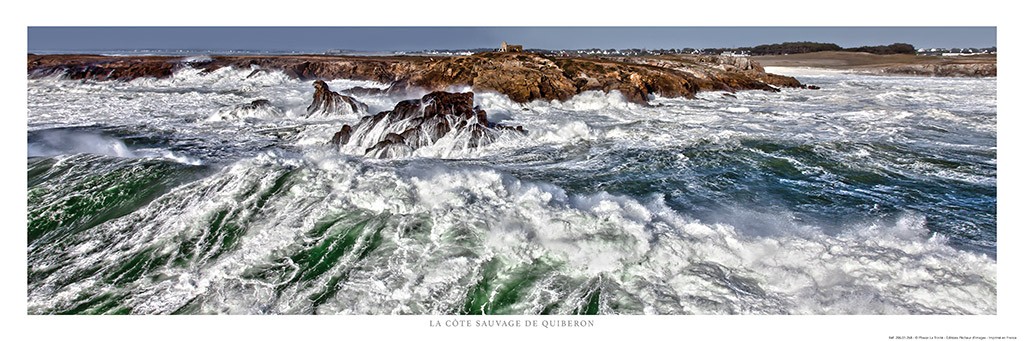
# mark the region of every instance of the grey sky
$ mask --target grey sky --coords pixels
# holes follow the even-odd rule
[[[996,45],[996,27],[991,27],[28,27],[28,52],[63,51],[93,51],[149,49],[226,50],[259,50],[316,52],[333,49],[365,51],[384,51],[494,47],[503,40],[530,48],[676,48],[735,47],[792,41],[832,42],[844,47],[871,45],[885,45],[898,42],[910,43],[917,47],[988,47]]]

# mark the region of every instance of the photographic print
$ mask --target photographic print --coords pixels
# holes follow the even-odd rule
[[[432,315],[997,315],[996,142],[996,27],[73,27],[33,26],[27,28],[27,314]]]

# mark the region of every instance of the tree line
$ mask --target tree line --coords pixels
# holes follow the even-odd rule
[[[751,55],[778,55],[830,51],[866,52],[876,54],[915,54],[916,50],[913,45],[904,43],[896,43],[888,45],[870,46],[865,46],[850,48],[843,48],[836,44],[832,43],[804,42],[786,42],[777,44],[765,44],[752,47],[744,47],[732,49],[717,48],[713,49],[705,49],[705,53],[719,53],[729,51],[744,52]]]

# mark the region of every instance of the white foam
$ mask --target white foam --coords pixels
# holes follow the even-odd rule
[[[928,234],[922,217],[910,214],[895,224],[866,224],[835,236],[817,232],[771,237],[747,237],[729,225],[707,225],[677,214],[657,196],[645,201],[602,193],[571,195],[550,184],[522,181],[487,168],[456,168],[429,163],[392,170],[387,167],[363,169],[362,161],[328,157],[304,161],[267,155],[238,163],[201,182],[184,187],[144,209],[93,230],[122,235],[100,251],[100,262],[115,265],[146,247],[175,244],[185,236],[207,233],[208,221],[215,212],[227,209],[231,218],[246,225],[237,248],[216,259],[199,257],[189,267],[156,270],[176,278],[168,281],[138,280],[131,285],[133,312],[166,313],[201,295],[205,311],[239,313],[280,312],[311,312],[302,299],[321,291],[332,276],[348,273],[336,296],[319,309],[321,313],[441,313],[459,309],[469,287],[465,281],[492,257],[499,257],[509,269],[543,261],[560,266],[540,277],[603,278],[606,288],[620,287],[621,295],[609,289],[601,296],[606,305],[620,305],[621,312],[692,313],[961,313],[980,314],[995,313],[995,262],[984,256],[952,249],[942,236]],[[295,274],[257,283],[241,275],[295,251],[301,244],[301,236],[329,214],[362,211],[379,216],[384,243],[363,260],[348,255],[323,275],[273,294],[273,289]],[[283,173],[300,166],[286,188],[258,211],[250,207]],[[549,291],[548,301],[575,289],[547,281],[523,288],[530,296]],[[429,239],[403,235],[403,221],[427,221]],[[73,299],[74,291],[43,300],[30,290],[33,310]],[[85,270],[97,261],[96,256],[71,258],[73,266]],[[429,280],[416,274],[434,274]]]
[[[121,140],[95,133],[67,131],[48,131],[40,133],[39,142],[28,144],[28,156],[49,156],[65,154],[85,153],[121,157],[136,157],[135,153],[124,144]]]
[[[902,138],[904,129],[919,121],[966,129],[960,135],[994,136],[994,82],[915,80],[926,90],[941,94],[917,100],[886,95],[891,79],[816,73],[823,90],[784,89],[781,93],[743,92],[726,99],[719,93],[701,94],[695,99],[654,98],[650,107],[627,103],[620,94],[585,93],[566,101],[515,103],[500,94],[476,92],[476,103],[507,125],[521,125],[530,133],[525,137],[504,137],[482,148],[466,149],[451,140],[418,150],[411,158],[395,161],[367,160],[335,152],[324,146],[338,128],[356,119],[306,120],[301,117],[312,96],[312,86],[277,73],[225,68],[206,73],[186,68],[167,79],[141,79],[130,82],[69,81],[52,78],[29,80],[29,129],[79,125],[134,126],[173,130],[176,137],[215,147],[251,144],[261,148],[204,179],[181,186],[131,214],[103,224],[66,245],[43,247],[29,263],[31,270],[61,268],[29,288],[30,312],[56,311],[92,294],[111,292],[129,295],[128,305],[136,313],[170,313],[193,300],[207,313],[374,313],[447,314],[458,312],[486,264],[500,264],[498,282],[511,279],[515,270],[545,264],[553,268],[525,287],[522,302],[513,310],[534,313],[555,300],[575,301],[592,286],[601,288],[601,312],[644,313],[916,313],[995,314],[995,262],[985,256],[953,249],[942,235],[929,234],[922,215],[906,211],[902,220],[844,224],[842,232],[830,234],[815,226],[799,226],[783,211],[763,221],[791,228],[799,233],[752,235],[727,224],[706,224],[670,209],[659,194],[631,198],[602,192],[572,194],[550,183],[521,180],[501,170],[501,156],[518,149],[599,145],[609,148],[645,148],[678,151],[700,144],[716,149],[739,148],[745,140],[767,138],[825,145],[835,142],[865,144]],[[236,247],[219,256],[201,255],[183,265],[165,266],[119,288],[104,284],[100,273],[66,287],[59,284],[67,273],[86,273],[97,264],[114,268],[151,246],[160,255],[174,254],[183,241],[210,234],[211,221],[221,213],[245,227]],[[289,257],[320,240],[308,236],[320,221],[340,215],[352,215],[342,226],[367,225],[352,249],[361,250],[379,227],[381,244],[364,258],[350,252],[319,276],[291,284],[299,268]],[[84,147],[88,152],[125,157],[157,156],[189,163],[196,159],[168,150],[130,150],[121,141],[93,136],[58,144],[58,154]],[[265,97],[281,110],[283,117],[262,113],[242,114],[230,121],[206,121],[221,109]],[[413,96],[360,96],[376,113]],[[899,171],[973,180],[961,171],[905,168]],[[469,166],[430,158],[481,158],[497,167]],[[337,80],[329,83],[336,92],[352,86],[385,87],[371,82]],[[316,308],[309,299],[334,284],[339,290]],[[264,281],[246,273],[273,266],[283,269]],[[872,153],[855,147],[844,160],[864,161]],[[803,172],[820,172],[790,157],[786,160]],[[571,171],[593,163],[559,163]],[[45,155],[40,146],[29,145],[29,155]],[[295,129],[288,137],[270,136]],[[270,195],[278,180],[285,184]],[[424,231],[407,230],[415,224]]]
[[[246,119],[278,119],[282,118],[286,115],[275,107],[271,106],[267,107],[254,107],[248,104],[242,104],[226,107],[221,109],[209,116],[206,120],[211,122],[239,120]]]
[[[189,63],[204,63],[213,61],[212,57],[208,55],[197,55],[195,56],[189,56],[182,59],[182,62]]]
[[[177,153],[170,150],[159,148],[142,148],[134,149],[127,146],[122,140],[101,134],[84,131],[74,131],[63,130],[59,131],[45,131],[40,133],[36,141],[28,144],[28,157],[67,155],[83,153],[128,158],[159,158],[181,163],[193,165],[199,165],[203,163],[198,159]]]

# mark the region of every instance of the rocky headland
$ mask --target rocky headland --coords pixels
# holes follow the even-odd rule
[[[470,86],[476,91],[492,91],[504,94],[517,103],[537,100],[566,100],[584,91],[620,91],[630,102],[647,103],[653,94],[664,97],[692,97],[699,91],[726,91],[755,90],[778,91],[780,87],[803,87],[795,78],[767,73],[756,61],[743,57],[674,55],[637,58],[623,57],[597,58],[558,57],[516,52],[512,53],[483,53],[467,56],[441,57],[413,56],[333,56],[311,55],[267,56],[214,56],[207,58],[188,58],[176,56],[28,55],[28,76],[33,77],[60,74],[69,79],[128,80],[144,77],[162,78],[171,76],[178,69],[189,67],[209,72],[226,67],[253,70],[251,75],[270,70],[279,70],[294,78],[304,80],[343,79],[371,80],[392,85],[387,91],[399,92],[414,88],[430,91],[443,91],[455,86]],[[332,95],[327,110],[340,109],[345,103],[358,112],[360,105]],[[311,113],[324,111],[314,105],[310,107]],[[352,89],[353,95],[360,89]]]
[[[683,55],[644,57],[580,58],[546,56],[532,53],[507,52],[448,57],[402,56],[216,56],[203,58],[163,56],[33,55],[28,56],[28,77],[43,77],[57,74],[69,79],[116,80],[170,77],[177,70],[188,68],[209,72],[228,67],[250,71],[248,78],[275,69],[295,79],[312,81],[315,90],[305,116],[325,118],[354,115],[363,116],[356,124],[342,126],[329,142],[336,147],[372,157],[383,158],[407,156],[426,146],[457,149],[474,148],[487,144],[506,134],[522,135],[527,133],[522,127],[509,127],[489,121],[486,112],[474,104],[473,92],[449,93],[453,87],[469,86],[475,91],[491,91],[503,94],[520,103],[538,100],[566,100],[585,91],[620,92],[631,102],[645,104],[655,95],[666,97],[692,97],[700,91],[734,91],[747,90],[779,91],[781,87],[808,87],[791,77],[766,73],[763,67],[751,59],[723,56],[695,56]],[[219,120],[282,115],[265,99],[226,108],[210,119]],[[393,94],[423,93],[411,90],[428,90],[428,95],[399,102],[393,109],[370,115],[367,106],[356,98],[381,92]],[[332,91],[324,79],[350,79],[374,81],[390,85],[386,89],[354,88]]]

